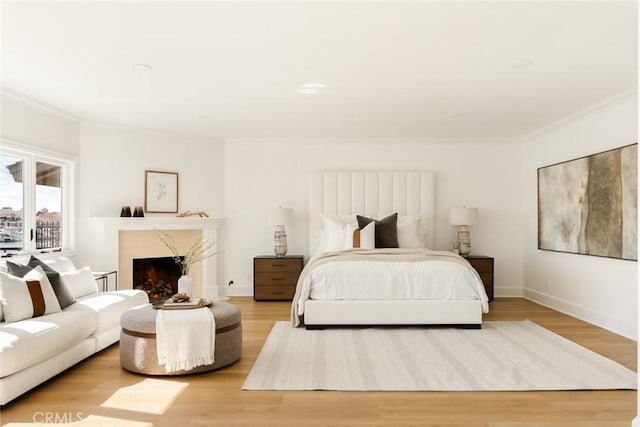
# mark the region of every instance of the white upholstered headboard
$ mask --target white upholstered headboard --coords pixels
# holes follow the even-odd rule
[[[434,237],[434,210],[435,190],[434,173],[430,171],[361,171],[320,171],[312,173],[310,183],[309,208],[309,229],[310,254],[314,254],[318,243],[317,235],[322,228],[321,214],[328,215],[344,215],[357,214],[374,217],[380,214],[385,215],[396,212],[400,215],[422,215],[423,227],[426,223],[429,231],[426,237],[427,246],[433,249]]]

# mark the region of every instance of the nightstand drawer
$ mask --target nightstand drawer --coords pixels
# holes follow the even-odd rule
[[[485,258],[487,259],[479,258],[474,258],[476,259],[470,260],[470,264],[471,263],[478,273],[493,273],[493,265],[494,263],[492,258]]]
[[[296,287],[299,276],[303,268],[304,260],[304,256],[287,256],[283,257],[265,256],[256,256],[254,260],[253,285],[254,283],[254,298],[256,301],[265,300],[292,300],[295,294]]]
[[[254,298],[257,300],[292,300],[295,294],[295,286],[268,286],[256,286]]]
[[[255,258],[255,272],[267,272],[271,273],[278,272],[290,272],[299,273],[302,267],[301,266],[302,262],[301,259],[286,259],[284,258],[280,259],[276,258],[260,259]]]
[[[469,255],[466,259],[477,272],[482,280],[485,290],[490,301],[494,300],[494,258],[485,256],[475,255]]]
[[[256,271],[254,279],[256,285],[264,286],[268,286],[272,285],[277,286],[291,286],[295,287],[296,286],[299,274],[299,271],[287,272],[278,272],[274,273],[270,272],[260,272]]]

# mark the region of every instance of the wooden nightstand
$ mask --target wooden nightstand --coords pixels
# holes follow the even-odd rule
[[[271,300],[292,300],[294,296],[298,278],[303,268],[304,260],[304,256],[286,256],[282,257],[270,256],[258,256],[254,258],[254,300],[258,301]]]
[[[494,297],[494,258],[486,256],[476,255],[470,255],[465,257],[472,266],[479,274],[483,282],[485,289],[490,301],[493,301]]]

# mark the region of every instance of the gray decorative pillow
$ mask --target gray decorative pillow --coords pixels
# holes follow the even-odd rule
[[[398,214],[395,213],[380,220],[375,220],[375,219],[357,215],[357,219],[359,228],[362,229],[368,224],[373,221],[375,221],[375,248],[398,248],[399,246],[398,240],[397,223]]]
[[[47,277],[53,289],[61,309],[73,304],[75,300],[60,277],[59,273],[42,261],[35,257],[31,256],[26,266],[8,261],[6,263],[8,273],[11,275],[22,278],[34,268],[37,266],[41,266]]]
[[[50,282],[58,300],[59,304],[62,309],[72,304],[76,301],[61,278],[59,273],[41,260],[32,255],[27,265],[34,268],[37,266],[41,266]]]

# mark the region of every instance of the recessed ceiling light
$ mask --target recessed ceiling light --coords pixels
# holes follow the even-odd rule
[[[448,116],[451,119],[457,119],[466,118],[467,116],[466,114],[462,113],[453,113]]]
[[[202,120],[207,120],[208,118],[209,117],[205,115],[204,115],[197,116],[197,119]]]
[[[316,94],[320,92],[325,86],[324,84],[318,83],[305,83],[307,84],[303,84],[298,87],[298,93],[301,94]]]
[[[138,63],[136,64],[132,64],[130,68],[133,70],[138,71],[148,71],[152,70],[152,66],[148,65],[149,64]]]
[[[509,63],[510,67],[515,68],[526,68],[532,66],[534,63],[534,61],[529,59],[519,59],[513,61]]]

